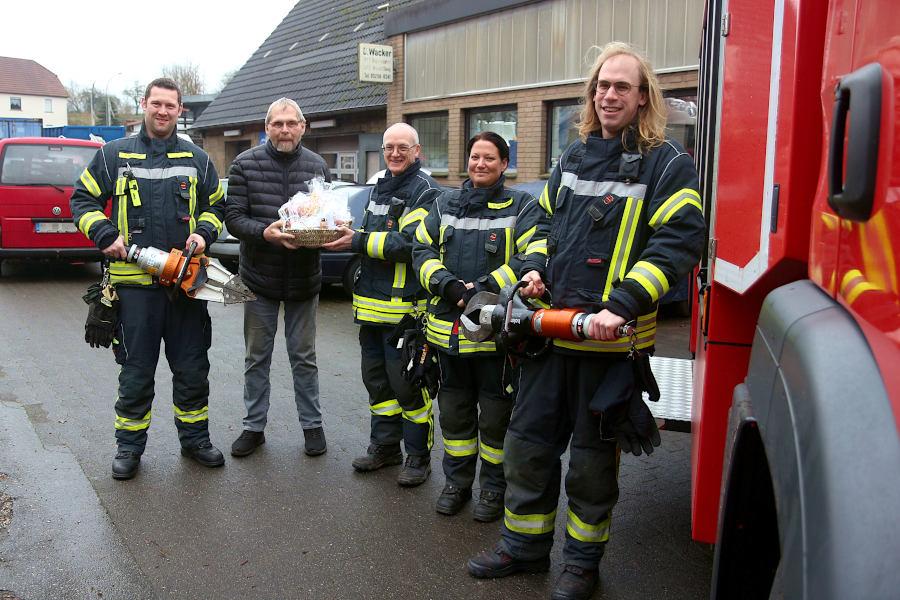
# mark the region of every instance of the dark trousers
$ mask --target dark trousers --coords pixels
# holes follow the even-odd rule
[[[118,398],[115,404],[116,420],[116,437],[119,447],[141,453],[145,448],[154,394],[155,374],[160,352],[160,342],[165,341],[165,354],[172,374],[174,414],[180,442],[183,447],[194,447],[200,442],[209,439],[208,429],[209,363],[207,353],[211,343],[211,324],[205,301],[189,299],[179,292],[174,301],[169,299],[164,288],[158,287],[143,288],[119,286],[117,290],[120,300],[119,322],[114,349],[116,360],[121,366],[119,377]]]
[[[504,390],[503,379],[506,358],[501,355],[476,354],[469,357],[452,356],[440,352],[441,386],[438,397],[440,422],[444,445],[443,469],[447,482],[461,488],[472,488],[475,477],[477,459],[481,457],[479,481],[481,489],[503,493],[506,488],[503,470],[504,452],[504,440],[513,404],[512,394]]]
[[[403,378],[401,355],[395,344],[388,343],[393,327],[362,325],[359,332],[362,378],[369,395],[371,418],[370,440],[373,445],[396,446],[403,440],[407,454],[424,456],[429,454],[433,443],[434,426],[432,400],[426,390],[418,388]]]
[[[570,451],[569,466],[565,479],[565,487],[568,498],[565,545],[563,551],[564,562],[587,568],[594,568],[601,559],[608,536],[611,512],[618,499],[617,475],[619,454],[615,441],[601,440],[599,418],[590,412],[588,406],[593,396],[602,385],[611,360],[596,356],[572,356],[551,352],[537,359],[523,362],[516,401],[505,443],[506,451],[505,474],[508,485],[505,500],[506,512],[501,533],[501,542],[506,552],[518,558],[530,560],[547,556],[551,550],[560,492],[561,458],[567,447]]]

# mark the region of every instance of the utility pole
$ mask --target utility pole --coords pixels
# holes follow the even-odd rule
[[[92,126],[96,125],[95,119],[94,104],[94,92],[95,82],[92,82],[90,97],[90,108],[91,124]]]
[[[110,100],[108,91],[110,82],[116,77],[123,74],[120,72],[111,76],[107,82],[106,87],[106,124],[107,126],[111,125],[111,119]]]

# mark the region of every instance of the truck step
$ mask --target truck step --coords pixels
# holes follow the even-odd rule
[[[691,426],[692,380],[692,372],[693,360],[687,359],[651,356],[651,367],[659,386],[661,396],[659,402],[646,402],[655,419],[664,423],[659,424],[661,429],[675,431],[690,432]]]

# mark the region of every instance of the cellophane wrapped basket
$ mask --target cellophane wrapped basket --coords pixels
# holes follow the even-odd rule
[[[351,216],[347,206],[346,198],[334,191],[332,184],[319,177],[307,182],[308,192],[298,192],[279,209],[279,216],[284,222],[283,232],[292,234],[300,246],[313,248],[320,247],[324,244],[341,238],[341,232],[337,229],[338,225],[350,226]]]

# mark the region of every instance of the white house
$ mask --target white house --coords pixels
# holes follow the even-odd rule
[[[6,57],[0,57],[0,118],[15,118],[42,119],[44,127],[68,126],[67,109],[68,92],[54,73],[32,60]]]

